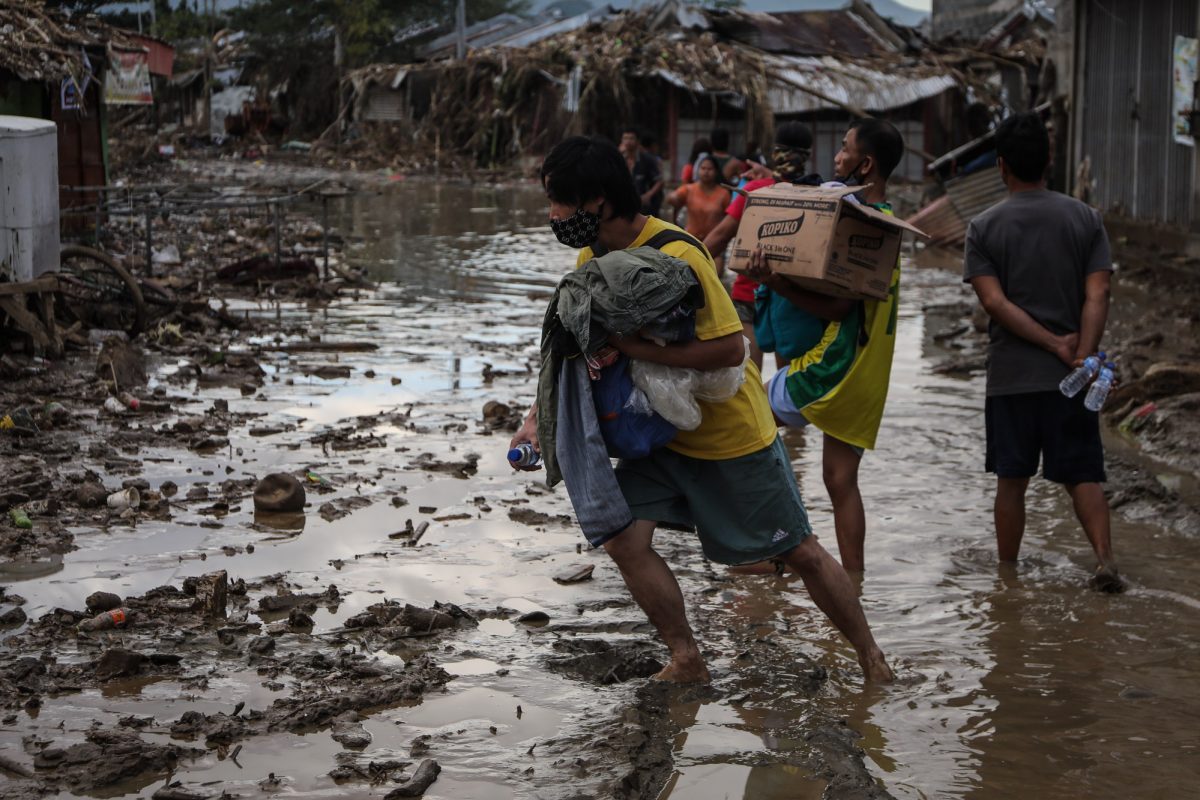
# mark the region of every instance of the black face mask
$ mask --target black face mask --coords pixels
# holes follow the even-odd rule
[[[834,178],[848,186],[854,186],[861,185],[862,180],[858,173],[860,169],[865,162],[865,159],[859,161],[846,177],[836,176]]]
[[[590,246],[596,242],[601,221],[600,214],[587,211],[581,207],[572,216],[562,220],[551,220],[551,226],[554,233],[559,242],[569,247],[580,249]]]

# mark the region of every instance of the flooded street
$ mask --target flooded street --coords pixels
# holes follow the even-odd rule
[[[667,709],[657,722],[635,719],[644,681],[587,681],[546,661],[579,653],[573,642],[599,640],[631,648],[653,637],[606,555],[580,549],[564,486],[546,491],[542,475],[512,474],[504,457],[510,433],[484,427],[480,409],[491,399],[524,409],[534,397],[539,329],[549,294],[574,257],[550,235],[541,192],[532,187],[475,188],[412,182],[337,201],[332,220],[347,240],[346,261],[366,267],[379,287],[312,313],[302,305],[240,304],[233,312],[273,317],[322,341],[371,342],[379,348],[369,353],[282,353],[261,339],[267,379],[259,395],[187,386],[192,415],[224,399],[232,413],[262,415],[229,432],[229,446],[206,455],[144,448],[144,480],[188,489],[278,472],[312,471],[308,512],[301,521],[257,519],[249,499],[219,515],[181,507],[170,520],[73,531],[77,548],[48,574],[0,575],[0,586],[23,597],[33,621],[59,607],[76,610],[97,589],[129,596],[221,569],[250,583],[284,572],[295,591],[320,592],[336,584],[341,601],[318,608],[312,633],[278,636],[277,656],[313,647],[360,647],[343,639],[344,621],[389,598],[422,607],[448,602],[478,614],[479,626],[363,653],[387,669],[425,652],[454,678],[421,698],[369,709],[361,723],[372,738],[365,749],[347,750],[324,729],[274,731],[243,740],[240,756],[215,746],[140,784],[123,783],[103,795],[150,794],[168,778],[241,796],[382,797],[390,787],[331,779],[333,766],[388,757],[415,763],[426,751],[443,769],[424,797],[451,799],[604,797],[611,782],[640,769],[633,752],[671,771],[660,798],[773,800],[861,796],[812,766],[829,762],[821,740],[843,720],[858,733],[869,773],[895,798],[1183,797],[1200,784],[1200,607],[1200,541],[1114,514],[1113,541],[1131,591],[1114,597],[1087,590],[1092,555],[1061,490],[1033,482],[1023,557],[1015,569],[997,567],[991,521],[993,479],[983,472],[983,375],[940,375],[931,368],[956,352],[938,333],[958,323],[969,292],[954,272],[910,265],[903,278],[896,360],[879,446],[863,460],[861,484],[869,523],[862,601],[878,640],[899,675],[893,687],[864,689],[852,651],[811,602],[799,580],[726,575],[703,562],[691,535],[666,531],[656,537],[677,572],[716,680],[712,689],[660,692]],[[183,664],[183,679],[133,678],[46,699],[0,727],[0,749],[16,759],[25,736],[80,742],[91,722],[154,717],[141,731],[146,742],[171,743],[170,722],[191,710],[265,709],[295,687],[214,648],[210,659]],[[789,432],[786,439],[816,531],[836,549],[817,436]],[[416,548],[389,537],[408,521],[432,523]],[[349,378],[312,378],[310,368],[331,361],[351,368]],[[563,586],[553,577],[589,563],[595,579]],[[544,610],[550,623],[526,626],[517,616]],[[178,366],[167,361],[152,381],[166,382]],[[658,748],[638,739],[647,732],[665,737]],[[327,501],[346,516],[316,513]]]

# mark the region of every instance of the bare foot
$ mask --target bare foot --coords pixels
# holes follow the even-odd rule
[[[1127,587],[1125,582],[1120,576],[1115,566],[1103,565],[1098,567],[1095,573],[1089,581],[1089,586],[1098,592],[1116,594],[1124,592]]]
[[[885,684],[893,682],[894,674],[885,659],[882,651],[877,649],[874,653],[865,658],[860,658],[859,662],[867,682]]]
[[[697,656],[690,658],[672,658],[671,662],[658,673],[653,676],[653,680],[682,684],[708,684],[711,680],[709,672],[701,657]]]

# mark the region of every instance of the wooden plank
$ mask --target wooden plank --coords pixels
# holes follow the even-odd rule
[[[12,297],[0,297],[0,310],[6,312],[19,328],[32,338],[35,354],[44,355],[50,347],[50,342],[42,325],[38,318],[25,307],[23,300]]]
[[[58,290],[58,282],[56,277],[41,277],[31,281],[12,283],[0,283],[0,296],[8,296],[21,294],[45,292],[54,292]]]
[[[48,292],[39,292],[36,296],[39,310],[41,314],[43,324],[47,332],[50,354],[54,358],[61,358],[64,351],[64,343],[57,325],[54,312],[54,306],[55,294]]]

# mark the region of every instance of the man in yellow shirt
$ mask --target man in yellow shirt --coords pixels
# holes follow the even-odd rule
[[[723,564],[745,564],[778,557],[802,577],[814,601],[853,645],[867,679],[887,682],[893,675],[872,635],[848,575],[812,533],[789,460],[778,435],[758,369],[748,362],[745,382],[735,396],[724,403],[701,403],[702,422],[694,431],[681,431],[670,444],[641,459],[619,461],[616,478],[636,521],[630,527],[603,542],[633,595],[668,647],[672,659],[657,678],[679,682],[707,682],[709,674],[687,621],[681,590],[670,568],[651,546],[657,524],[696,529],[706,557]],[[580,249],[577,268],[600,252],[640,247],[663,230],[680,230],[666,221],[640,214],[640,200],[620,152],[610,143],[599,138],[571,137],[553,148],[541,168],[552,228],[561,243]],[[694,240],[665,243],[660,250],[689,264],[705,293],[705,303],[696,316],[694,340],[662,346],[637,336],[611,337],[609,342],[628,357],[667,365],[707,370],[739,365],[744,357],[742,325],[706,251]],[[538,448],[536,404],[511,443],[529,442]]]

